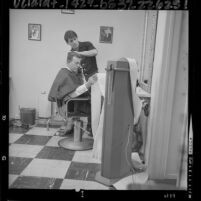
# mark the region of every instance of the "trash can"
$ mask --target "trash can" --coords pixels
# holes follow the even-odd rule
[[[33,125],[35,124],[36,110],[35,108],[20,108],[20,117],[22,125]]]

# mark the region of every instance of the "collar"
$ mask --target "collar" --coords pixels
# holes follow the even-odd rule
[[[66,67],[68,70],[72,72],[72,71],[66,64]]]
[[[66,68],[71,72],[77,75],[78,73],[77,71],[77,73],[73,71],[66,65]]]

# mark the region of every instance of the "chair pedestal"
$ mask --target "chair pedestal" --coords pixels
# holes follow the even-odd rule
[[[88,150],[93,148],[93,139],[83,138],[82,138],[81,125],[82,122],[81,121],[77,119],[74,123],[74,134],[73,138],[68,137],[63,139],[58,142],[59,146],[65,148],[65,149],[81,151],[82,150]]]

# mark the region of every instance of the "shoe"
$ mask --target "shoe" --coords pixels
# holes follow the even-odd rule
[[[74,132],[74,127],[70,128],[72,129],[68,129],[64,130],[64,135],[67,135],[75,133]]]
[[[65,127],[61,127],[55,134],[57,136],[61,136],[62,137],[68,135],[73,134],[74,130],[74,127],[70,128],[70,129]]]

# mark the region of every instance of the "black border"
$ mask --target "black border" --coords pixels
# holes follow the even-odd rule
[[[123,10],[127,9],[132,10],[148,10],[146,9],[153,10],[187,10],[189,7],[189,0],[165,0],[167,1],[159,0],[108,0],[56,0],[10,0],[9,6],[10,8],[23,9],[111,9],[109,10],[116,9]]]
[[[49,7],[39,4],[34,7],[28,4],[29,0],[11,0],[9,1],[0,1],[1,5],[0,20],[1,20],[0,37],[1,42],[0,63],[2,78],[0,86],[1,97],[0,110],[1,117],[0,126],[0,131],[1,167],[0,176],[1,180],[0,187],[1,187],[0,194],[2,200],[46,200],[51,200],[72,199],[86,199],[90,198],[94,199],[98,198],[105,199],[111,196],[112,199],[118,198],[121,199],[126,199],[128,195],[132,199],[142,199],[146,198],[156,200],[169,200],[169,199],[173,200],[177,199],[188,200],[189,192],[192,196],[191,199],[194,199],[199,193],[199,185],[196,185],[196,182],[200,182],[199,178],[197,174],[200,170],[200,153],[197,148],[200,147],[200,123],[198,118],[199,113],[198,113],[200,106],[198,98],[195,98],[199,92],[198,84],[200,79],[199,67],[200,50],[193,49],[199,44],[201,35],[198,31],[198,25],[200,17],[198,17],[198,12],[195,10],[199,8],[195,0],[187,2],[187,7],[184,6],[185,1],[178,6],[176,4],[168,10],[189,10],[190,27],[189,28],[189,52],[190,50],[189,57],[189,124],[191,115],[192,117],[192,121],[194,137],[193,149],[194,151],[193,156],[187,157],[193,160],[191,162],[188,166],[190,170],[192,168],[193,172],[192,176],[193,182],[188,180],[188,185],[191,184],[190,191],[160,191],[162,190],[153,191],[149,190],[145,191],[139,190],[141,191],[111,191],[113,190],[105,191],[90,191],[76,192],[72,190],[57,190],[13,189],[8,189],[8,143],[4,143],[9,141],[8,137],[9,129],[9,61],[9,8],[14,8],[14,2],[24,2],[24,4],[19,5],[17,9],[55,9],[53,8],[62,9],[62,8],[69,9],[77,9],[70,4],[66,7],[66,2],[70,3],[70,0],[66,0],[56,1],[60,3],[55,5],[52,3]],[[166,7],[159,7],[161,0],[155,1],[135,1],[137,6],[134,10],[141,9],[158,9],[162,10]],[[98,1],[94,0],[95,6],[90,7],[88,4],[85,8],[81,8],[81,4],[76,7],[79,9],[122,9],[120,5],[117,5],[112,7],[111,4],[104,4],[105,0]],[[153,2],[153,6],[158,2],[158,7],[149,7],[146,3],[144,8],[138,2]],[[105,7],[101,6],[100,2],[102,2]],[[193,22],[197,23],[197,26],[193,25]],[[6,115],[6,121],[2,117]],[[57,0],[50,0],[50,2],[54,2]],[[166,1],[172,3],[177,1]],[[78,0],[79,2],[83,2],[82,0]],[[60,5],[65,5],[64,8]],[[130,9],[128,7],[123,9]]]
[[[200,112],[198,97],[198,91],[200,91],[200,80],[201,75],[200,70],[200,63],[198,62],[200,57],[199,52],[199,48],[198,44],[201,44],[200,37],[201,33],[199,27],[200,29],[200,24],[197,24],[197,20],[201,18],[199,10],[198,12],[199,7],[198,0],[194,0],[191,6],[191,12],[189,12],[189,48],[189,116],[188,120],[189,124],[187,125],[190,125],[190,121],[192,121],[193,137],[193,155],[189,154],[188,159],[188,166],[192,171],[192,173],[189,172],[188,177],[188,182],[191,178],[194,181],[190,184],[192,184],[192,188],[188,188],[189,192],[192,191],[192,198],[194,199],[200,197],[200,190],[199,186],[200,178],[200,174],[199,172],[201,169],[200,163],[201,159],[200,155],[201,139],[200,132],[201,134],[200,119]],[[188,130],[190,129],[189,127]]]

